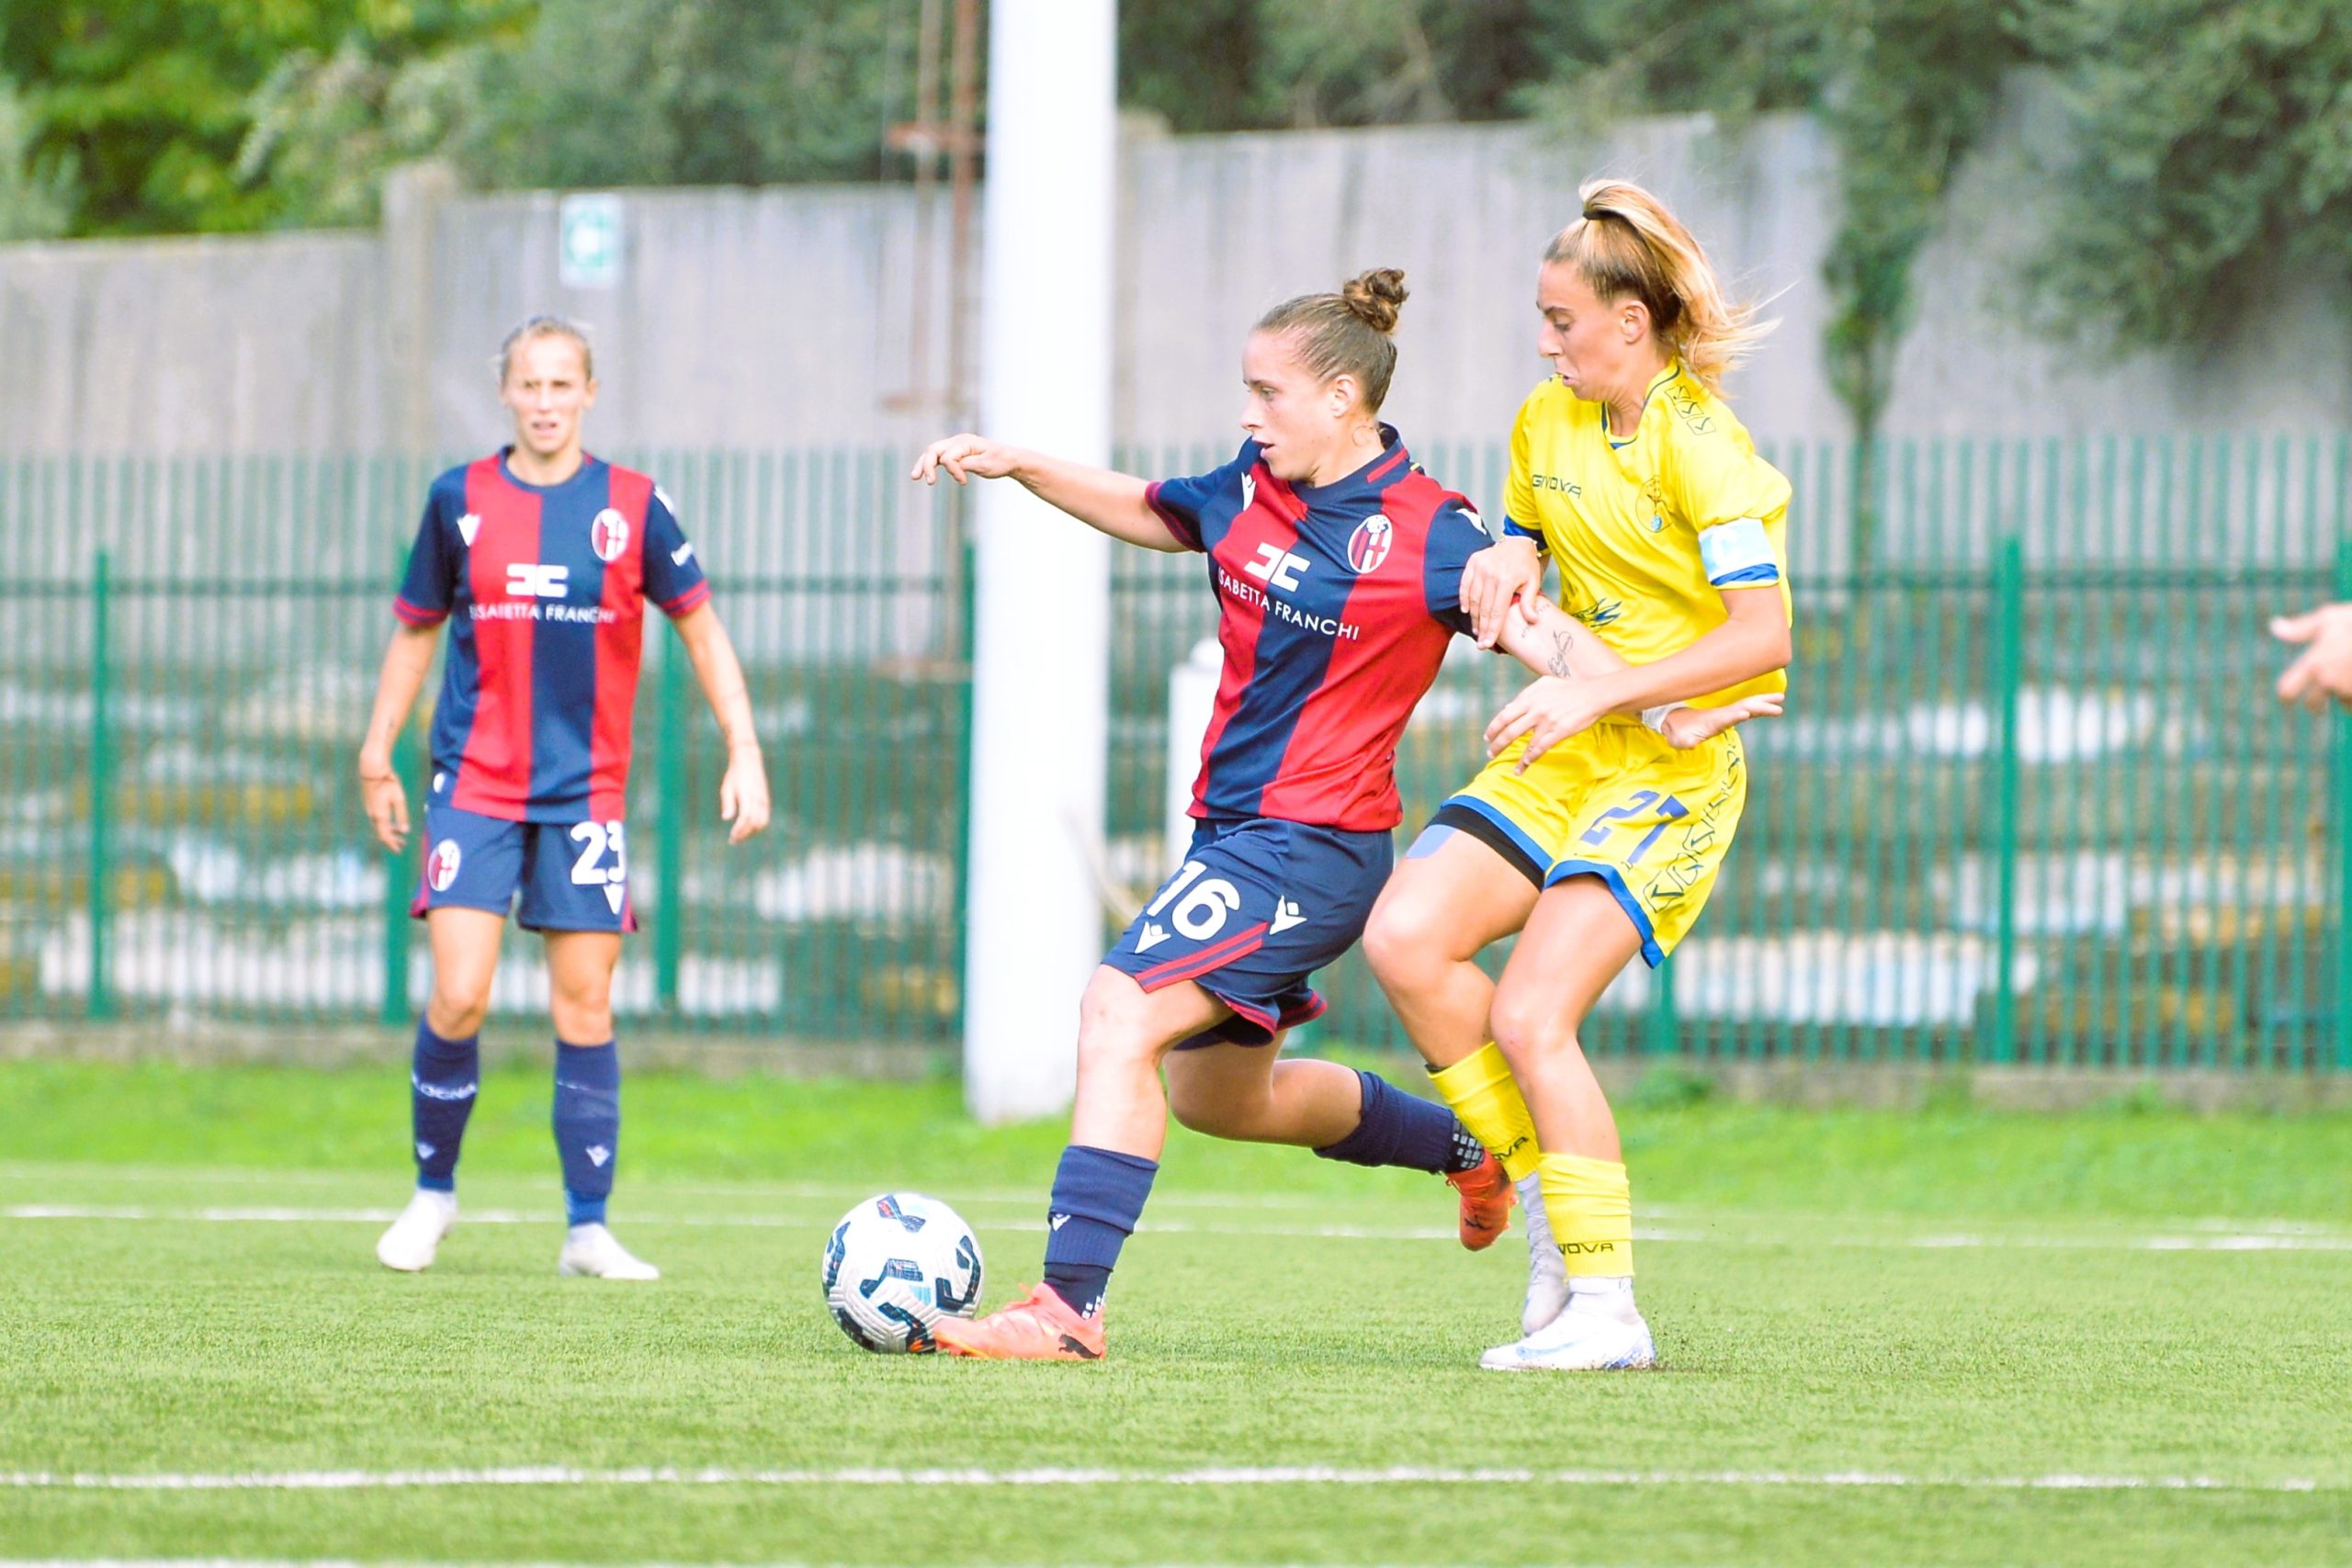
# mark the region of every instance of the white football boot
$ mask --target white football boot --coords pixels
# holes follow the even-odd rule
[[[375,1251],[380,1263],[388,1269],[410,1273],[427,1269],[435,1260],[440,1243],[455,1224],[458,1208],[454,1193],[419,1189],[379,1241]]]
[[[1529,1255],[1528,1281],[1522,1307],[1522,1334],[1532,1336],[1552,1323],[1566,1306],[1569,1295],[1565,1259],[1552,1234],[1543,1199],[1539,1176],[1532,1173],[1515,1184],[1526,1228]]]
[[[565,1277],[584,1276],[620,1280],[651,1281],[660,1279],[659,1269],[629,1253],[602,1223],[594,1223],[571,1226],[559,1258],[559,1273]]]
[[[1547,1325],[1516,1343],[1489,1349],[1481,1358],[1480,1366],[1486,1370],[1593,1371],[1646,1368],[1656,1364],[1653,1338],[1634,1303],[1630,1279],[1588,1282],[1600,1288],[1572,1292],[1569,1303]]]

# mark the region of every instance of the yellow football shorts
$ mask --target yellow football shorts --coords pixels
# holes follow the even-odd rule
[[[1607,885],[1640,934],[1645,960],[1655,968],[1692,927],[1707,899],[1743,812],[1747,783],[1744,751],[1735,729],[1685,751],[1637,723],[1611,719],[1550,749],[1522,773],[1513,772],[1526,743],[1517,742],[1443,805],[1435,820],[1472,831],[1547,887],[1579,874],[1596,874]]]

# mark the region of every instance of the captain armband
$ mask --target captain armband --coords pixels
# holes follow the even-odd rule
[[[1702,565],[1709,583],[1715,588],[1759,586],[1781,581],[1782,573],[1770,537],[1760,519],[1740,518],[1702,530],[1698,536]]]

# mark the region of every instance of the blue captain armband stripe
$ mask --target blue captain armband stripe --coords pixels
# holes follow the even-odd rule
[[[1502,519],[1502,538],[1524,538],[1534,542],[1540,553],[1548,549],[1544,536],[1540,529],[1531,529],[1507,514]]]
[[[1702,564],[1709,582],[1715,587],[1744,586],[1780,581],[1781,573],[1770,536],[1758,518],[1739,518],[1700,531],[1698,537]]]

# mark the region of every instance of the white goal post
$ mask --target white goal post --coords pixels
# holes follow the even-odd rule
[[[976,499],[973,732],[965,986],[965,1086],[967,1107],[987,1122],[1051,1112],[1068,1103],[1074,1084],[1077,1003],[1102,950],[1103,918],[1094,868],[1102,863],[1108,676],[1109,542],[1006,481],[980,484]],[[1115,198],[1115,0],[992,0],[989,10],[986,156],[982,204],[979,428],[989,436],[1105,467],[1111,451],[1113,247]]]

